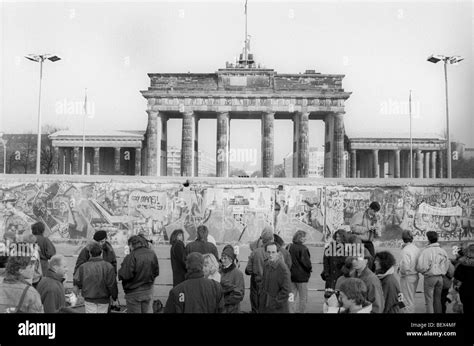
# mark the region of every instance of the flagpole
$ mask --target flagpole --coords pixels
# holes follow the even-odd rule
[[[83,122],[83,134],[82,157],[82,175],[86,174],[85,173],[85,131],[87,111],[87,87],[85,90],[84,113]]]
[[[410,178],[413,178],[413,150],[412,131],[412,121],[411,102],[411,89],[409,92],[409,109],[410,127]]]

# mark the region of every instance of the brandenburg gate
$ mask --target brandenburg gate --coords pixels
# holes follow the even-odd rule
[[[226,63],[226,68],[210,74],[182,73],[149,73],[150,87],[141,93],[147,100],[148,123],[145,135],[144,150],[143,173],[150,176],[165,176],[167,171],[167,120],[172,119],[182,119],[181,175],[190,177],[197,176],[198,168],[198,128],[200,119],[215,119],[217,123],[216,158],[216,176],[221,177],[229,177],[230,130],[231,120],[238,119],[253,119],[261,121],[261,133],[262,173],[263,177],[273,177],[274,157],[274,121],[284,119],[291,119],[293,123],[293,177],[307,177],[309,165],[309,120],[323,120],[325,124],[325,177],[345,177],[344,132],[344,103],[351,95],[342,88],[342,80],[345,75],[321,74],[309,69],[303,74],[279,74],[272,69],[256,67],[251,54],[248,59],[235,64]]]

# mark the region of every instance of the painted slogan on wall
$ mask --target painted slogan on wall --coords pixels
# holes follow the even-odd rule
[[[382,207],[378,215],[382,228],[382,237],[378,240],[389,243],[400,238],[401,232],[406,229],[412,230],[417,240],[425,240],[425,233],[430,230],[438,231],[441,241],[461,241],[474,239],[474,186],[453,187],[425,186],[379,187],[282,185],[278,186],[216,185],[211,186],[198,184],[185,187],[179,184],[112,182],[83,183],[57,182],[5,183],[0,185],[0,238],[6,231],[20,235],[29,230],[32,223],[41,221],[45,223],[49,237],[57,242],[73,239],[83,240],[90,239],[96,230],[105,230],[114,244],[124,244],[131,235],[142,233],[158,243],[167,243],[172,231],[178,228],[184,229],[186,240],[195,240],[197,226],[201,224],[207,225],[212,236],[219,243],[247,243],[259,237],[264,226],[269,225],[287,242],[291,242],[293,234],[300,229],[308,232],[307,243],[319,243],[327,241],[337,229],[349,229],[350,220],[356,212],[364,211],[372,201],[379,201]]]

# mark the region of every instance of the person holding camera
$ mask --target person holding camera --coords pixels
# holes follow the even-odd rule
[[[379,221],[377,215],[381,208],[379,202],[372,202],[366,210],[355,213],[351,219],[350,224],[351,232],[359,237],[364,245],[368,249],[373,259],[375,256],[375,249],[373,244],[373,240],[381,236],[381,226]],[[373,266],[371,269],[374,270]]]

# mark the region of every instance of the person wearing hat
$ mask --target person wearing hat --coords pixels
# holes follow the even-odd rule
[[[221,260],[222,264],[221,271],[221,284],[224,296],[224,313],[240,313],[240,302],[244,299],[245,289],[243,273],[237,268],[235,251],[232,245],[226,245],[222,251]]]
[[[78,268],[84,263],[88,262],[90,258],[90,249],[91,245],[95,244],[99,244],[102,249],[102,258],[113,266],[115,273],[117,273],[117,264],[116,255],[112,246],[107,240],[107,232],[102,230],[96,231],[93,237],[93,241],[88,243],[81,251],[77,259],[76,264],[74,270],[74,274],[76,273]]]
[[[274,238],[273,232],[270,227],[265,227],[262,232],[260,239],[261,239],[261,245],[254,249],[251,253],[249,257],[245,271],[246,275],[250,275],[250,292],[251,310],[254,314],[258,312],[259,296],[259,289],[262,283],[263,273],[265,260],[269,257],[268,256],[264,248],[267,243],[273,242]]]
[[[362,241],[364,245],[369,251],[372,257],[375,257],[375,249],[373,243],[374,239],[381,236],[381,226],[379,221],[377,215],[381,208],[379,202],[372,202],[369,206],[365,211],[360,211],[354,214],[350,222],[350,226],[351,232],[359,237]]]
[[[204,277],[203,269],[204,265],[204,256],[198,252],[191,252],[186,259],[186,267],[187,269],[186,280],[174,287],[169,293],[165,308],[165,313],[219,313],[223,311],[224,305],[223,292],[220,284],[213,280]]]

